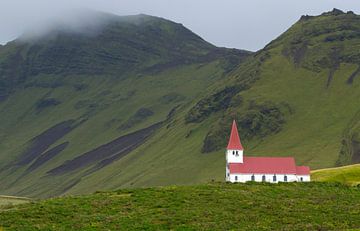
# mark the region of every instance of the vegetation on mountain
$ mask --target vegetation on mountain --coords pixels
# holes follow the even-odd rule
[[[55,28],[44,34],[30,39],[26,36],[9,43],[0,50],[0,118],[2,122],[0,129],[0,176],[0,191],[9,194],[31,195],[37,197],[46,197],[65,193],[95,173],[117,162],[146,143],[168,124],[174,116],[209,87],[237,67],[251,52],[216,47],[210,44],[180,24],[160,18],[144,15],[122,17],[92,12],[97,22],[95,27],[90,26],[80,31],[64,28]]]
[[[278,133],[285,122],[284,113],[280,110],[285,106],[281,105],[277,106],[270,102],[265,102],[259,105],[252,101],[250,101],[247,107],[240,107],[240,105],[236,105],[236,107],[240,108],[235,111],[230,110],[225,112],[221,120],[215,124],[207,135],[204,141],[203,150],[206,153],[220,150],[225,148],[229,137],[228,125],[233,121],[231,117],[237,115],[236,120],[237,120],[239,129],[241,129],[241,135],[247,139],[243,141],[247,142],[252,139],[260,139],[272,134]],[[236,99],[240,102],[242,100]],[[286,111],[288,108],[284,107]]]
[[[358,34],[360,23],[360,17],[350,12],[346,13],[336,9],[332,11],[319,16],[303,17],[287,31],[273,41],[262,50],[257,52],[251,60],[240,65],[239,69],[231,74],[229,82],[225,83],[225,87],[233,86],[246,80],[251,80],[246,90],[233,95],[242,103],[233,106],[229,103],[212,119],[218,118],[204,138],[203,152],[209,152],[219,150],[224,147],[226,143],[229,126],[225,127],[233,117],[237,119],[241,136],[249,144],[252,155],[267,155],[272,152],[277,155],[294,155],[299,163],[309,164],[314,168],[358,163],[358,109],[360,105],[354,99],[359,97],[358,64],[359,66],[358,50],[354,48],[359,46],[360,42]],[[198,112],[203,112],[199,106],[201,102],[208,102],[212,97],[204,97],[194,108],[190,110],[189,115],[203,115],[194,112],[196,108]],[[254,111],[249,108],[249,104],[260,105],[270,104],[267,109]],[[256,75],[249,79],[248,70],[257,70]],[[207,103],[205,109],[211,109]],[[251,66],[255,61],[259,64]],[[212,113],[204,113],[205,116]]]

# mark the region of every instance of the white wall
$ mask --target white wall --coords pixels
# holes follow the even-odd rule
[[[227,150],[226,155],[227,164],[228,163],[243,163],[243,150]],[[232,153],[234,152],[235,154]],[[237,156],[236,154],[237,151]]]
[[[225,181],[229,182],[230,180],[230,172],[228,167],[228,163],[226,166],[225,179]]]
[[[276,174],[276,181],[273,181],[273,178],[274,174],[234,174],[230,174],[230,176],[227,180],[227,181],[234,182],[243,182],[251,181],[251,176],[254,175],[255,177],[255,181],[258,182],[262,182],[262,179],[263,175],[265,175],[265,182],[276,183],[280,182],[284,182],[284,174]],[[300,177],[297,176],[293,174],[287,174],[287,182],[295,182],[300,181]],[[310,181],[310,176],[300,176],[303,177],[303,178],[304,183],[306,181]],[[237,176],[237,181],[236,179]]]
[[[310,182],[311,181],[310,176],[311,175],[297,175],[298,181],[300,182]],[[303,178],[302,181],[301,180],[301,178]]]

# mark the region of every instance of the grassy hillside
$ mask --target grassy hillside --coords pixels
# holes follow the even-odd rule
[[[312,171],[311,176],[313,181],[330,182],[338,182],[350,185],[360,185],[360,164],[354,164],[356,165],[351,165],[342,167],[323,169]]]
[[[208,43],[181,25],[161,18],[143,15],[121,17],[107,14],[95,14],[95,19],[100,21],[86,33],[71,30],[55,29],[39,37],[30,39],[20,38],[1,48],[0,55],[0,152],[0,192],[10,195],[25,195],[35,197],[44,197],[62,194],[97,172],[106,169],[106,173],[115,174],[128,170],[123,168],[112,171],[108,167],[142,147],[174,118],[175,114],[204,92],[213,84],[222,78],[250,54],[249,52],[219,48]],[[118,182],[109,184],[114,188]],[[87,187],[94,191],[98,187]]]
[[[325,183],[287,184],[272,185],[268,184],[222,184],[218,183],[198,186],[173,186],[158,188],[123,190],[112,192],[100,192],[95,194],[84,196],[57,198],[14,207],[9,210],[0,213],[0,226],[8,230],[108,230],[203,230],[309,230],[339,230],[356,229],[360,227],[360,217],[358,210],[360,203],[360,195],[357,188]]]
[[[127,17],[107,16],[101,28],[86,34],[70,31],[56,31],[31,41],[20,39],[3,46],[0,53],[0,193],[8,195],[18,195],[36,197],[47,197],[66,194],[79,194],[112,189],[175,184],[186,185],[213,180],[222,181],[224,177],[224,152],[232,118],[237,119],[246,155],[263,156],[294,156],[299,165],[308,165],[313,169],[332,167],[359,162],[360,106],[360,80],[359,76],[360,16],[335,10],[315,17],[304,16],[287,31],[264,48],[252,55],[248,52],[214,47],[181,25],[164,19],[143,15]]]
[[[360,26],[360,17],[351,12],[345,13],[335,10],[315,17],[304,16],[287,31],[260,51],[248,62],[241,65],[238,70],[232,73],[226,83],[197,103],[189,112],[186,118],[189,124],[199,124],[212,120],[212,126],[207,129],[207,134],[203,136],[203,145],[202,152],[207,153],[215,153],[221,159],[232,117],[238,120],[240,132],[244,142],[246,155],[266,155],[295,156],[298,164],[310,165],[312,169],[359,163],[359,116],[360,100],[355,100],[360,97],[360,84],[358,68],[360,61],[357,47],[360,46],[360,37],[358,33]],[[223,95],[220,100],[214,96]]]
[[[345,29],[342,33],[356,32],[360,25],[360,17],[351,13],[341,13],[334,11],[315,17],[304,17],[286,32],[263,49],[244,62],[227,76],[213,85],[201,99],[193,101],[188,107],[178,113],[166,128],[160,129],[149,145],[142,147],[127,157],[79,183],[71,189],[72,194],[89,190],[99,184],[106,189],[110,189],[114,185],[125,187],[177,184],[189,184],[208,181],[212,179],[222,181],[224,177],[224,151],[229,133],[232,117],[236,118],[239,124],[239,129],[245,148],[245,155],[266,156],[295,156],[298,165],[309,165],[313,169],[356,163],[358,154],[358,129],[360,101],[356,100],[360,97],[360,83],[356,72],[358,63],[354,49],[346,48],[360,45],[360,37],[353,37],[330,41],[326,38]],[[299,36],[306,45],[306,49],[299,60],[289,53],[299,41]],[[339,64],[334,71],[328,62],[334,61],[330,51],[337,47],[343,48],[338,54]],[[118,168],[123,170],[115,175]],[[147,155],[140,155],[146,151]],[[328,83],[330,75],[332,80]],[[351,77],[352,83],[348,82]]]
[[[287,135],[293,139],[297,139],[299,143],[295,149],[297,153],[303,152],[301,159],[315,167],[350,164],[358,162],[359,151],[357,146],[359,129],[359,103],[355,99],[359,97],[359,80],[357,71],[359,63],[358,55],[354,48],[359,46],[359,17],[351,12],[345,13],[335,10],[316,17],[302,17],[301,20],[276,40],[271,43],[265,48],[271,57],[275,54],[282,54],[282,57],[272,58],[264,73],[266,77],[259,81],[259,84],[263,84],[265,80],[274,82],[274,77],[277,89],[276,94],[265,91],[265,99],[285,100],[293,109],[293,119],[289,118],[289,126],[285,127],[283,135]],[[286,64],[285,57],[290,64],[280,67],[280,63]],[[266,89],[270,90],[270,84],[266,84]],[[290,129],[294,129],[289,133],[285,130]]]

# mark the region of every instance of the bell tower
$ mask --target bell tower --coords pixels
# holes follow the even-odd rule
[[[230,175],[230,170],[229,168],[231,163],[243,163],[243,152],[244,150],[242,145],[240,139],[236,123],[234,119],[232,126],[230,137],[227,148],[226,153],[226,181],[229,181]]]

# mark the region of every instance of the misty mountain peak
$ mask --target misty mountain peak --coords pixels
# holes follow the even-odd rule
[[[36,27],[31,28],[31,30],[26,31],[23,35],[18,38],[18,41],[27,42],[35,42],[44,39],[53,38],[59,35],[69,34],[73,35],[94,36],[99,35],[108,25],[116,23],[118,24],[138,26],[144,23],[156,20],[166,20],[160,18],[148,15],[143,14],[123,16],[120,16],[108,13],[98,11],[88,10],[80,9],[82,10],[75,10],[63,15],[53,18],[53,19],[43,23],[39,23]]]

